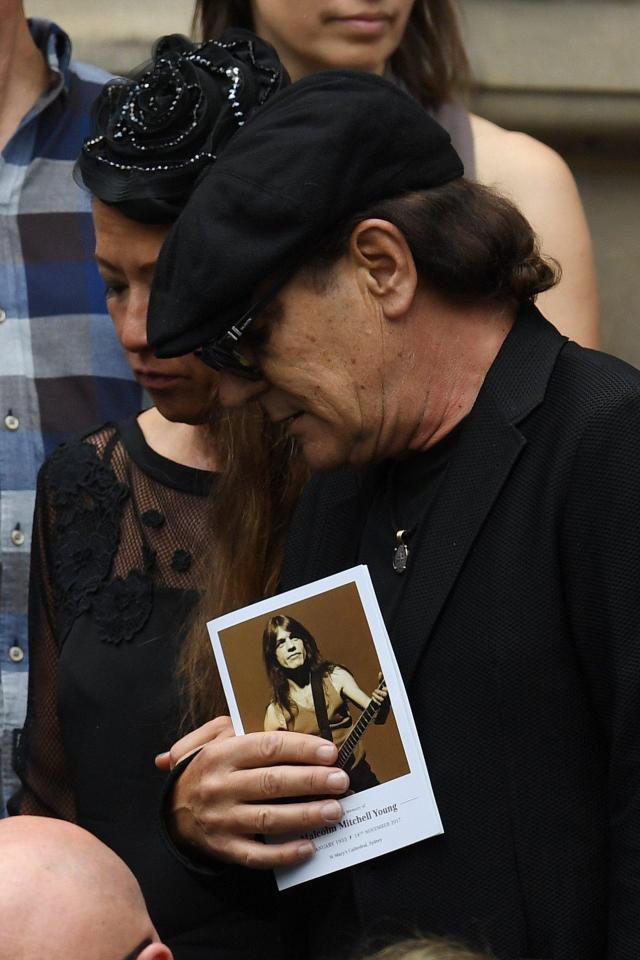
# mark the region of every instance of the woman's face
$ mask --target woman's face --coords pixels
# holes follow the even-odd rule
[[[325,69],[354,69],[382,74],[388,59],[400,44],[413,4],[414,0],[250,0],[256,33],[275,47],[293,79],[297,80],[306,75]]]
[[[135,376],[151,396],[160,413],[169,420],[194,424],[207,422],[217,395],[217,374],[192,354],[178,358],[162,360],[154,356],[147,343],[147,309],[154,269],[161,246],[169,230],[169,226],[144,224],[129,219],[113,208],[94,199],[93,211],[96,234],[96,261],[106,287],[107,306],[117,334]]]
[[[304,664],[306,657],[306,653],[303,640],[291,634],[292,633],[279,625],[276,630],[275,641],[275,656],[278,663],[282,668],[289,670],[294,670],[300,667]]]

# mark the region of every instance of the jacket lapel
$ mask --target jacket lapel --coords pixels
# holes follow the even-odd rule
[[[542,401],[554,365],[565,340],[532,306],[521,313],[486,378],[477,400],[462,430],[437,498],[414,549],[414,572],[408,581],[392,629],[396,654],[405,683],[410,683],[422,653],[471,548],[498,495],[526,444],[526,439],[516,425]]]

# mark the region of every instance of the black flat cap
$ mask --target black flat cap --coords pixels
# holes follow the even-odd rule
[[[332,227],[376,201],[440,185],[463,176],[463,168],[446,132],[417,103],[392,83],[374,75],[349,71],[332,71],[314,74],[277,93],[237,134],[195,189],[168,236],[159,256],[149,306],[148,337],[158,356],[167,357],[187,353],[228,331],[254,305],[260,287],[291,275]]]

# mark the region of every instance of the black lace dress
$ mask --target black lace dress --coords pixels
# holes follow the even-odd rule
[[[217,878],[188,871],[168,852],[159,830],[160,799],[165,777],[154,768],[154,756],[176,740],[180,712],[174,665],[199,580],[199,564],[207,538],[206,506],[213,475],[168,461],[150,449],[135,419],[120,426],[107,425],[81,440],[63,445],[47,461],[40,472],[34,529],[30,607],[30,644],[31,668],[28,711],[19,762],[23,788],[10,804],[11,812],[39,814],[74,820],[108,844],[127,862],[139,880],[154,924],[179,960],[278,956],[278,948],[266,903],[263,917],[259,906],[265,878],[237,868],[222,867]]]

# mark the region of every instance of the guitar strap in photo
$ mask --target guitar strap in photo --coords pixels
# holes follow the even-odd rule
[[[320,734],[324,739],[333,742],[333,738],[328,718],[323,686],[322,679],[317,671],[311,671],[311,685],[315,712],[318,723]]]

